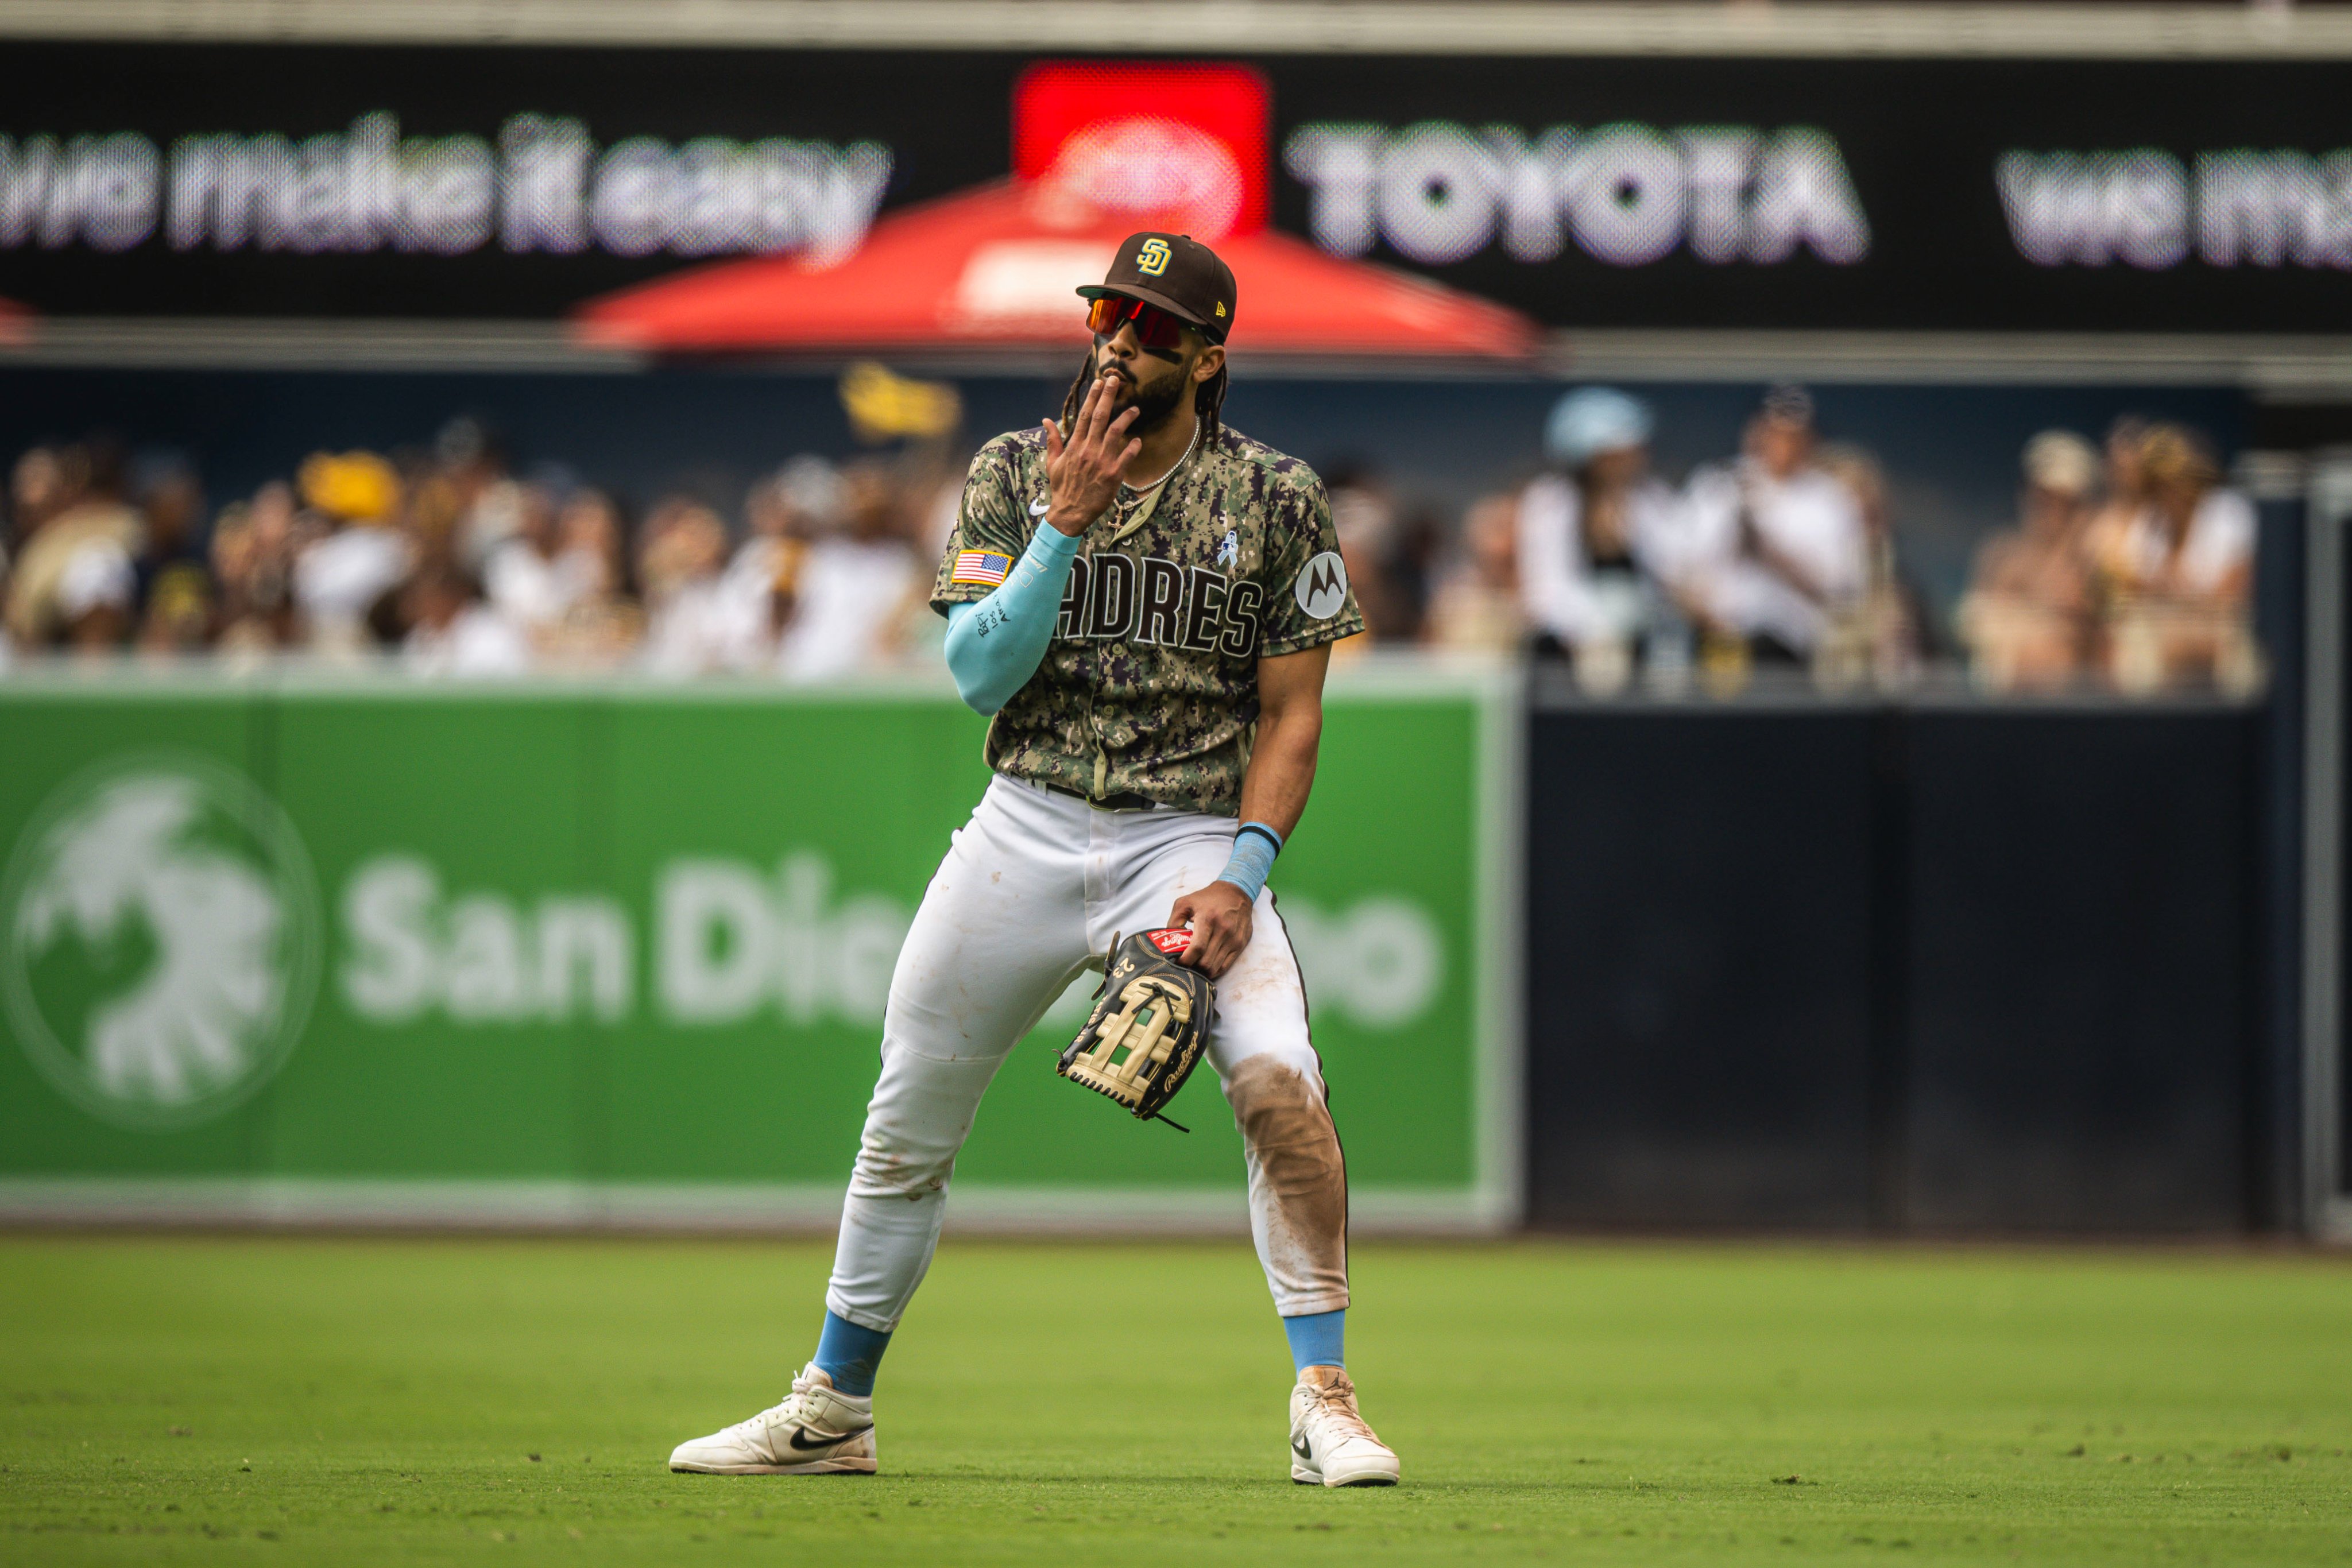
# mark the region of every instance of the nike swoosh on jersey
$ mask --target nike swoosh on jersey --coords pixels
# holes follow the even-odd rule
[[[851,1432],[835,1435],[812,1434],[805,1428],[794,1428],[788,1438],[789,1446],[795,1450],[809,1451],[836,1446],[864,1435],[871,1427]],[[803,1440],[814,1437],[813,1442]]]
[[[1043,517],[1050,508],[1050,504],[1048,500],[1042,498],[1032,502],[1028,509],[1031,516],[1035,517]]]

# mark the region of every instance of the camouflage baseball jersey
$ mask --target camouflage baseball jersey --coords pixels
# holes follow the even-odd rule
[[[1038,670],[992,721],[985,757],[993,770],[1101,799],[1125,794],[1221,815],[1235,815],[1258,711],[1257,659],[1300,651],[1360,632],[1365,623],[1345,577],[1324,486],[1307,465],[1227,428],[1181,463],[1154,494],[1125,490],[1085,536],[1062,601],[1056,629]],[[1043,432],[1034,427],[993,439],[975,456],[930,602],[936,610],[984,598],[1043,522],[1048,493]]]

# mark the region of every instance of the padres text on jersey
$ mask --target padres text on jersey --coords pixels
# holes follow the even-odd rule
[[[1361,632],[1364,620],[1347,584],[1323,484],[1306,465],[1226,427],[1214,444],[1193,452],[1155,493],[1126,490],[1086,534],[1064,595],[1054,637],[1037,673],[992,721],[985,757],[994,770],[1100,798],[1124,793],[1216,814],[1234,814],[1257,712],[1256,660],[1313,647]],[[930,603],[937,609],[983,599],[991,590],[961,564],[976,552],[1018,559],[1041,520],[1047,491],[1043,433],[1033,428],[995,438],[975,456]]]

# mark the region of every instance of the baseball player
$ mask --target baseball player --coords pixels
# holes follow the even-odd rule
[[[1184,960],[1216,978],[1207,1051],[1245,1142],[1253,1238],[1295,1356],[1289,1456],[1294,1481],[1328,1486],[1394,1483],[1400,1464],[1362,1419],[1343,1362],[1348,1190],[1297,961],[1265,881],[1306,805],[1316,767],[1329,643],[1361,630],[1321,482],[1305,465],[1223,425],[1226,338],[1237,306],[1232,271],[1205,246],[1180,235],[1140,233],[1121,245],[1101,286],[1082,288],[1095,346],[1057,420],[996,438],[976,455],[930,602],[948,618],[947,659],[965,701],[992,718],[984,754],[995,776],[929,884],[894,969],[880,1051],[882,1066],[847,1196],[817,1351],[782,1404],[673,1452],[672,1469],[731,1475],[875,1471],[875,1370],[934,1254],[954,1161],[985,1090],[1012,1048],[1082,971],[1100,967],[1118,935],[1189,926]]]

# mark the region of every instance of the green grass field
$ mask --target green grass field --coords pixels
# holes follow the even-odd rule
[[[1403,1487],[1330,1493],[1290,1485],[1283,1456],[1288,1357],[1245,1245],[947,1245],[889,1356],[878,1392],[879,1478],[671,1477],[668,1448],[775,1400],[812,1343],[830,1247],[797,1242],[0,1237],[0,1542],[5,1563],[1118,1563],[1395,1562],[2352,1563],[2352,1261],[2217,1254],[1564,1245],[1358,1247],[1349,1357],[1370,1418],[1404,1458]]]

